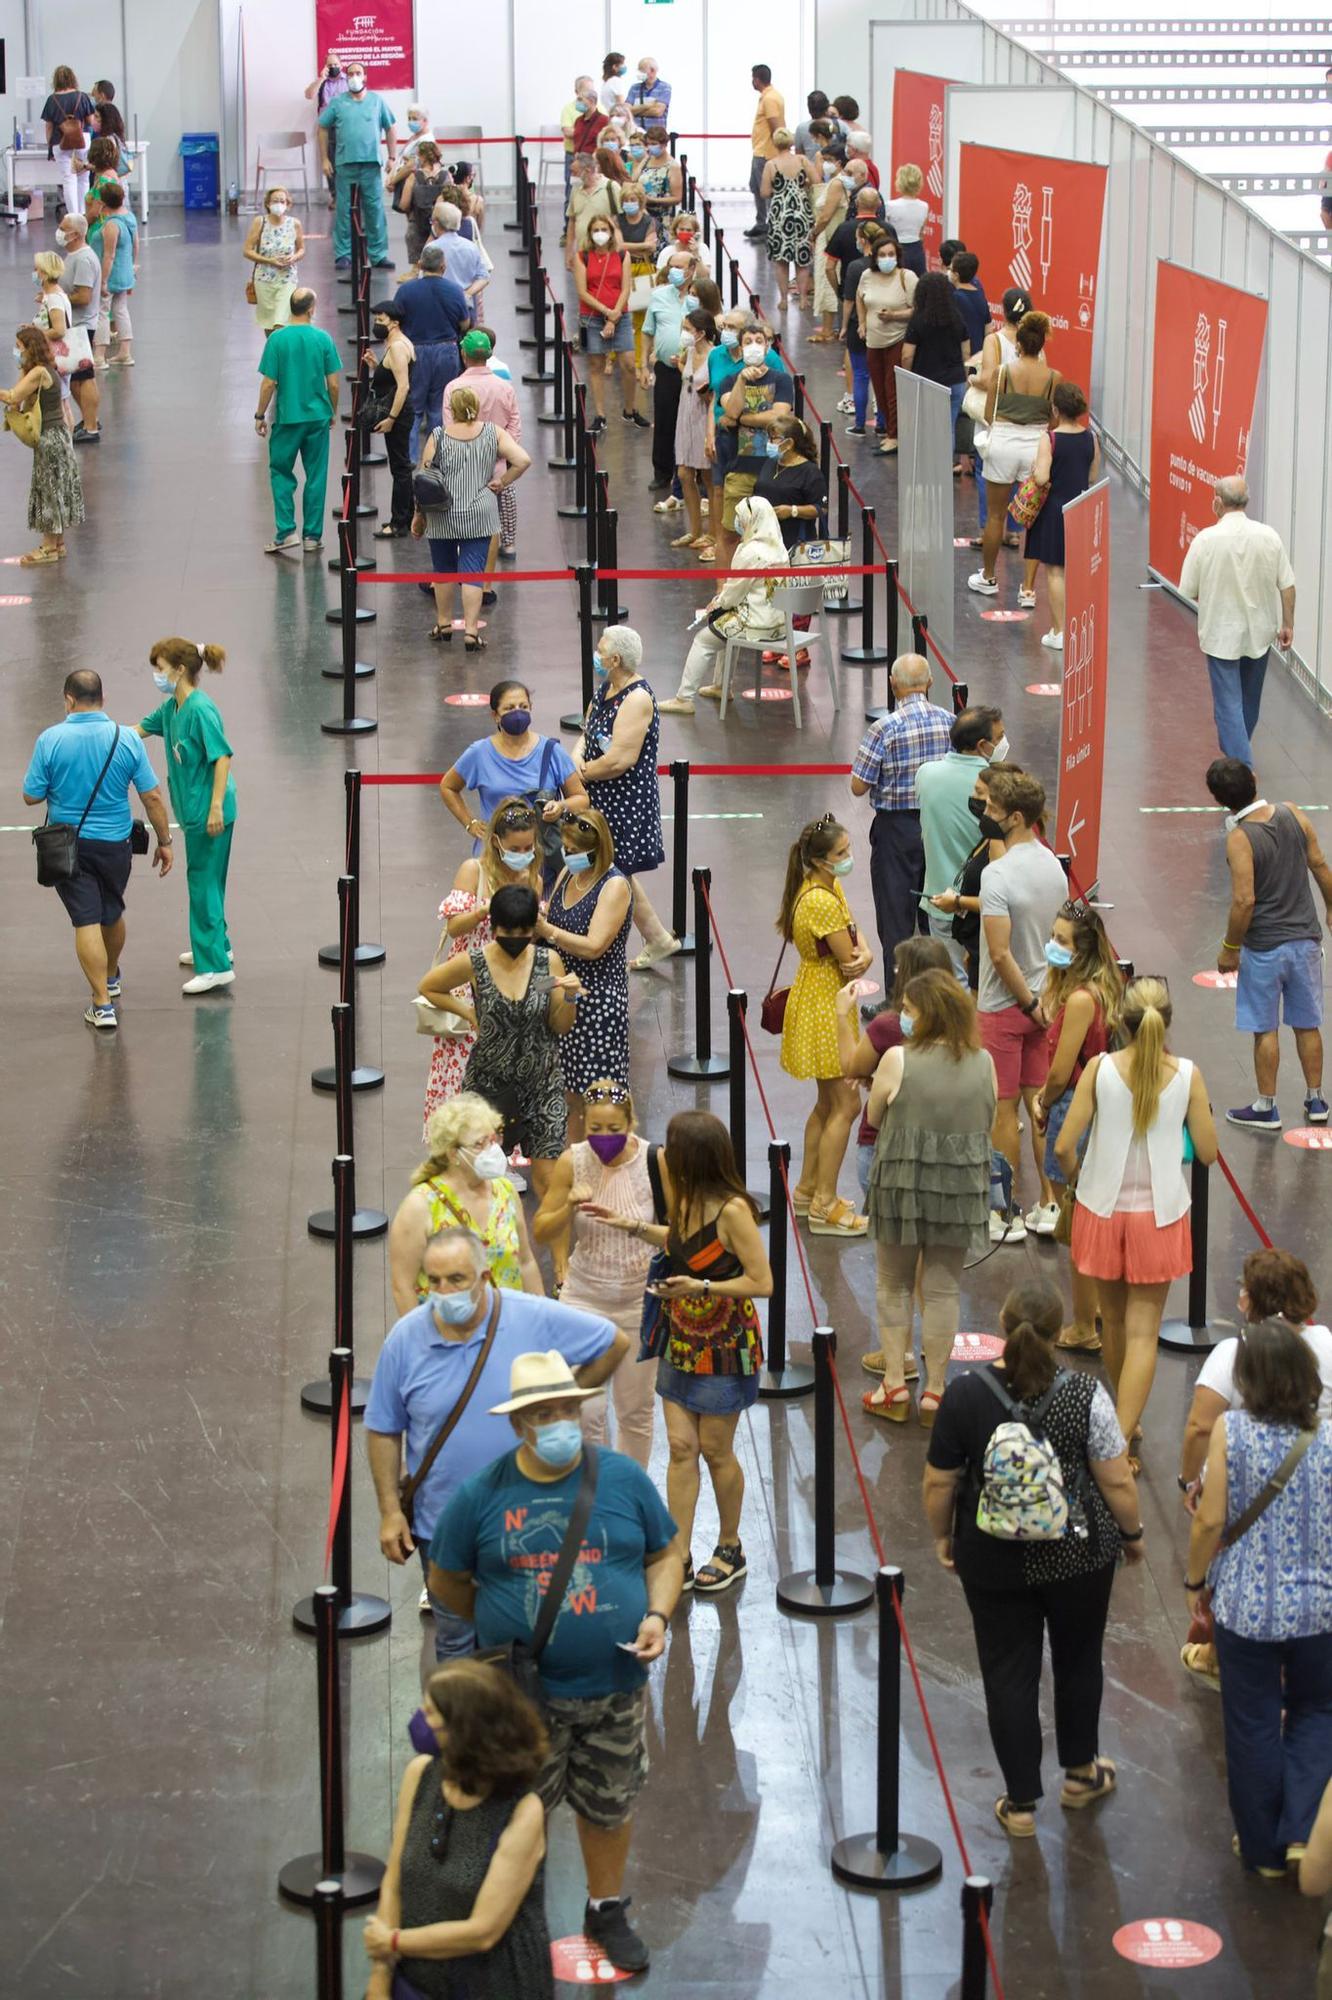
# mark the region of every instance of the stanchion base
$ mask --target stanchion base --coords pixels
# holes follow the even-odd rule
[[[551,385],[555,379],[554,371],[549,370],[543,371],[534,371],[521,375],[522,383],[537,386]],[[528,345],[529,343],[519,341],[520,346]]]
[[[331,1417],[332,1405],[332,1384],[327,1376],[304,1386],[300,1392],[301,1408],[314,1416]],[[367,1378],[353,1378],[350,1394],[350,1408],[353,1416],[363,1415],[369,1397],[370,1383]]]
[[[576,460],[571,457],[550,458],[546,461],[548,469],[572,471],[576,469]],[[563,418],[557,421],[562,422]]]
[[[877,646],[846,649],[842,649],[839,656],[842,662],[861,665],[870,665],[884,663],[890,658],[886,648]]]
[[[363,1853],[345,1853],[343,1871],[331,1873],[324,1868],[322,1855],[318,1853],[301,1856],[285,1864],[278,1876],[279,1893],[288,1900],[305,1907],[313,1907],[315,1885],[326,1880],[338,1882],[342,1888],[344,1905],[349,1907],[365,1905],[378,1899],[385,1866],[383,1862]]]
[[[374,557],[358,555],[354,562],[347,566],[357,573],[377,570],[377,561]],[[327,564],[328,572],[341,575],[344,567],[341,557],[337,557],[329,560]]]
[[[685,931],[675,932],[679,940],[679,951],[672,956],[679,957],[691,957],[696,955],[697,949],[694,934]]]
[[[376,671],[375,666],[367,662],[357,661],[354,666],[354,679],[361,680],[373,677]],[[344,677],[341,664],[321,669],[321,677],[330,681],[341,681]]]
[[[537,424],[552,427],[561,426],[564,422],[563,412],[548,412],[538,415]]]
[[[367,451],[363,450],[361,454],[360,463],[364,469],[388,464],[387,455],[384,451]]]
[[[816,1385],[812,1366],[789,1364],[777,1373],[766,1369],[760,1379],[759,1400],[786,1400],[812,1394]]]
[[[557,515],[562,518],[581,519],[586,518],[588,510],[586,506],[570,505],[556,508]]]
[[[866,722],[871,724],[879,722],[887,718],[892,711],[885,706],[875,707],[864,712]]]
[[[831,1856],[831,1868],[836,1879],[845,1885],[875,1891],[900,1890],[932,1882],[942,1874],[943,1860],[940,1848],[923,1838],[907,1834],[899,1835],[897,1848],[889,1853],[878,1848],[876,1834],[866,1833],[845,1838],[834,1845]]]
[[[1232,1326],[1218,1326],[1214,1329],[1210,1324],[1195,1328],[1185,1319],[1169,1319],[1162,1322],[1158,1335],[1158,1346],[1172,1352],[1192,1354],[1209,1352],[1219,1341],[1237,1330]]]
[[[387,1600],[370,1594],[353,1591],[348,1603],[338,1611],[338,1632],[345,1637],[369,1636],[387,1628],[391,1621],[391,1606]],[[292,1620],[296,1629],[313,1634],[316,1628],[314,1596],[307,1596],[298,1601],[293,1609]]]
[[[386,1073],[381,1069],[366,1065],[359,1065],[353,1068],[351,1075],[351,1087],[353,1091],[378,1089],[384,1085]],[[336,1092],[336,1071],[332,1065],[314,1069],[311,1073],[311,1083],[315,1090],[331,1093]]]
[[[863,1610],[874,1601],[875,1585],[871,1579],[855,1572],[835,1571],[831,1583],[820,1584],[813,1570],[793,1573],[780,1579],[776,1587],[776,1599],[779,1607],[787,1611],[812,1616],[845,1615]]]
[[[336,312],[338,316],[355,316],[357,309],[355,302],[350,302],[336,306]],[[348,282],[343,274],[338,274],[337,282],[341,283]]]
[[[682,1056],[668,1060],[666,1067],[669,1075],[688,1080],[710,1081],[723,1080],[730,1076],[729,1060],[719,1056],[704,1058],[692,1056]]]
[[[823,616],[845,616],[858,615],[863,609],[863,600],[848,599],[829,604],[825,602],[822,608]]]
[[[363,607],[356,607],[353,623],[360,625],[375,621],[377,614],[374,610]],[[325,621],[335,626],[344,623],[342,610],[340,605],[325,612]]]
[[[334,282],[340,286],[350,286],[353,282],[353,273],[350,269],[336,271]]]
[[[357,519],[377,516],[379,509],[368,502],[361,501],[352,511]],[[330,518],[335,524],[343,520],[343,506],[340,502],[329,510]]]
[[[321,733],[333,735],[357,735],[377,732],[378,725],[377,720],[359,716],[348,718],[341,717],[333,721],[320,723]]]
[[[617,623],[627,620],[629,616],[629,607],[620,605],[609,611],[600,606],[594,606],[592,614],[593,621],[604,624]]]
[[[384,1212],[369,1208],[358,1208],[354,1213],[352,1224],[352,1239],[368,1240],[380,1237],[388,1231],[388,1217]],[[333,1240],[336,1234],[334,1210],[327,1209],[309,1214],[306,1227],[310,1236],[323,1240]]]
[[[559,719],[560,726],[563,730],[575,733],[582,731],[585,725],[586,717],[585,712],[579,711],[562,715]]]
[[[352,957],[357,968],[371,968],[380,966],[386,961],[386,949],[380,943],[363,943],[357,946]],[[318,949],[317,961],[321,966],[337,969],[341,966],[341,946],[335,943]]]

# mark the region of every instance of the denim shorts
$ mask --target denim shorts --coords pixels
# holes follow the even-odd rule
[[[466,574],[483,578],[489,547],[489,538],[440,538],[431,537],[429,541],[432,569],[438,574]]]
[[[662,1399],[673,1401],[697,1415],[736,1415],[751,1407],[757,1401],[759,1390],[758,1374],[712,1375],[694,1374],[677,1369],[663,1354],[658,1364],[656,1391]]]
[[[1317,938],[1290,941],[1264,951],[1241,948],[1236,999],[1235,1025],[1238,1031],[1256,1034],[1275,1032],[1282,1023],[1292,1029],[1309,1030],[1321,1027],[1323,1016],[1323,952]]]
[[[1074,1095],[1074,1086],[1070,1086],[1050,1108],[1047,1123],[1044,1161],[1047,1178],[1056,1186],[1063,1186],[1066,1178],[1055,1159],[1055,1145],[1062,1131]],[[1090,1136],[1090,1125],[1085,1132],[1079,1146],[1079,1163],[1083,1159]]]
[[[631,316],[626,312],[617,322],[612,336],[608,341],[603,332],[604,320],[600,318],[585,318],[582,322],[585,350],[588,354],[595,355],[616,354],[633,351],[633,328]]]

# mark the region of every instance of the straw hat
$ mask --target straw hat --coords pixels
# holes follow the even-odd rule
[[[570,1399],[585,1399],[598,1393],[597,1389],[583,1388],[579,1386],[565,1357],[557,1350],[542,1353],[528,1353],[517,1356],[511,1366],[509,1399],[491,1409],[490,1414],[510,1414],[534,1404]]]

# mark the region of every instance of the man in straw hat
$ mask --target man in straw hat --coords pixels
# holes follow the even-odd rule
[[[508,1416],[518,1447],[466,1481],[444,1508],[430,1546],[430,1592],[460,1617],[474,1620],[482,1647],[530,1638],[577,1499],[587,1455],[594,1484],[590,1512],[556,1622],[538,1661],[551,1753],[538,1785],[548,1813],[566,1797],[574,1812],[588,1880],[583,1931],[618,1969],[637,1973],[649,1965],[649,1949],[629,1923],[623,1885],[630,1844],[632,1806],[648,1772],[645,1726],[647,1665],[663,1652],[666,1627],[682,1589],[683,1569],[674,1523],[646,1472],[621,1452],[583,1446],[579,1409],[593,1388],[577,1380],[561,1352],[519,1354],[512,1364],[510,1397],[491,1413]]]

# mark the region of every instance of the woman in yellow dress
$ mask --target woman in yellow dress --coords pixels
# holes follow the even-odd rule
[[[802,1172],[792,1195],[796,1214],[808,1216],[811,1233],[844,1238],[864,1235],[868,1219],[837,1194],[837,1180],[860,1102],[856,1086],[844,1078],[838,1051],[836,996],[842,985],[865,974],[873,960],[871,951],[862,945],[841,882],[854,866],[848,831],[829,815],[807,825],[790,850],[777,928],[784,940],[794,944],[801,960],[785,1007],[780,1064],[793,1078],[817,1080],[817,1096],[805,1128]]]

